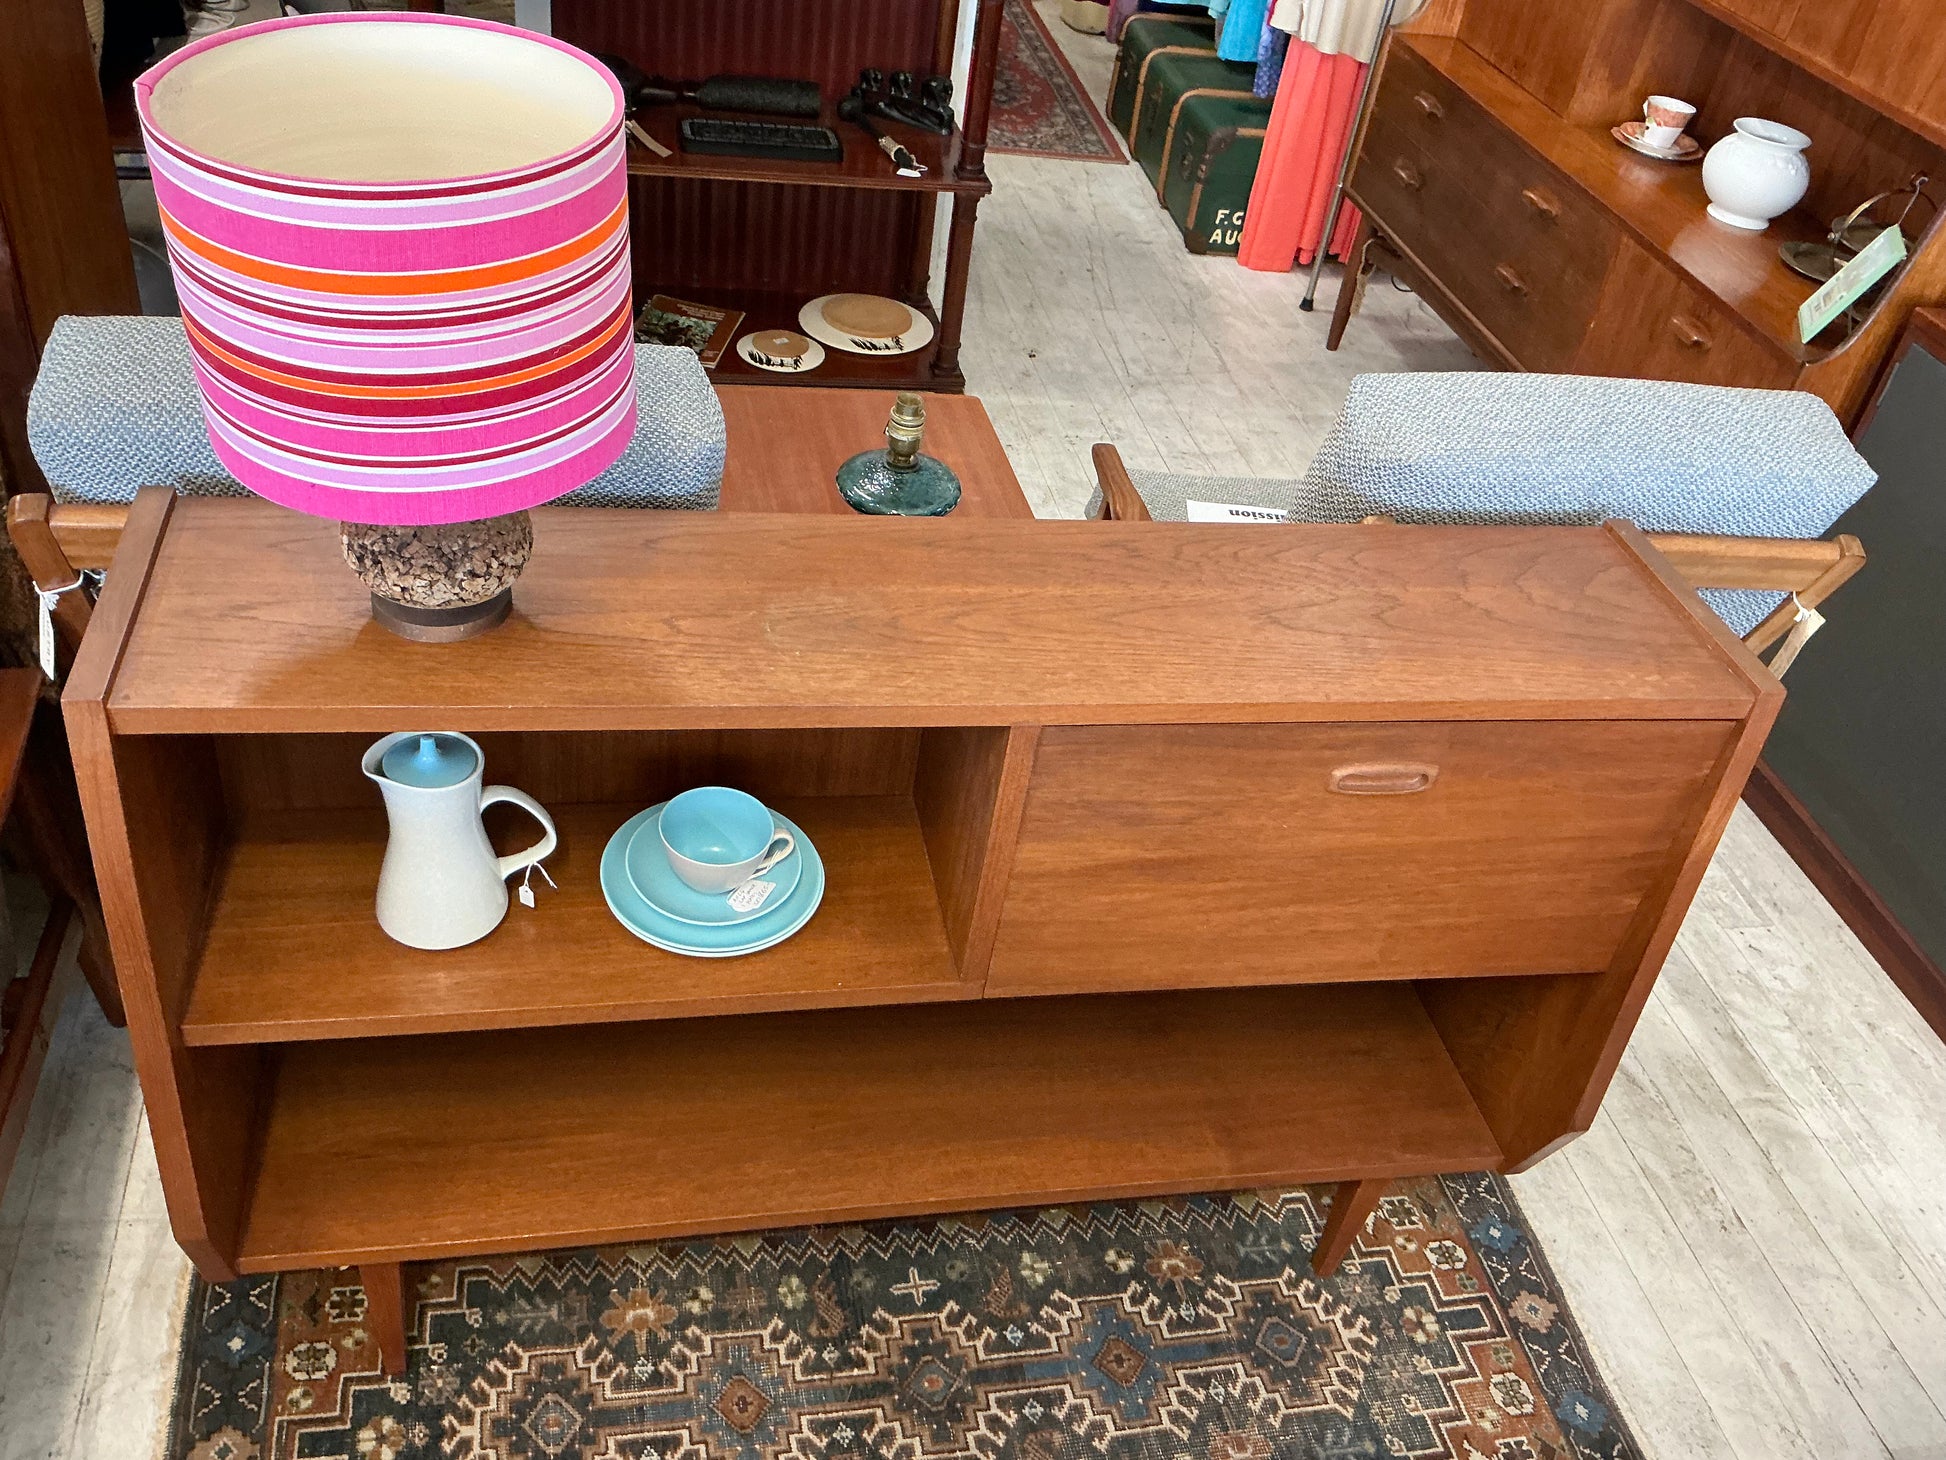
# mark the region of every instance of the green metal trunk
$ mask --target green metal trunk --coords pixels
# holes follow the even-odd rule
[[[1160,163],[1162,200],[1183,235],[1187,249],[1194,254],[1236,255],[1272,106],[1269,100],[1203,96],[1189,98],[1183,105]]]
[[[1133,125],[1147,74],[1154,57],[1163,54],[1200,53],[1214,57],[1216,47],[1214,24],[1207,16],[1194,20],[1142,13],[1129,19],[1123,32],[1109,90],[1108,116],[1111,123],[1133,146]]]

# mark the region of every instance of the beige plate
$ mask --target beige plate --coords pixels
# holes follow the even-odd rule
[[[1678,146],[1672,150],[1651,147],[1641,140],[1643,122],[1631,121],[1613,127],[1610,132],[1619,143],[1640,154],[1657,160],[1680,163],[1696,162],[1702,159],[1705,151],[1696,140],[1686,134],[1679,138]]]
[[[749,333],[738,339],[735,346],[738,356],[753,367],[778,373],[804,373],[814,370],[824,363],[826,356],[825,348],[816,341],[785,331],[765,330]],[[767,343],[774,340],[781,343],[802,340],[806,348],[795,358],[775,348],[767,348]]]
[[[934,337],[934,328],[930,319],[917,311],[891,300],[879,301],[905,310],[911,322],[902,332],[881,336],[853,335],[840,330],[824,317],[824,307],[832,300],[848,297],[827,295],[808,302],[800,311],[799,322],[804,332],[827,346],[848,353],[873,356],[894,356],[912,353],[929,345]]]

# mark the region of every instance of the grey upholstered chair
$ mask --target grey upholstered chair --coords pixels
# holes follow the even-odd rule
[[[1098,486],[1088,516],[1184,521],[1193,502],[1258,510],[1293,522],[1340,523],[1382,518],[1405,524],[1593,524],[1625,517],[1650,535],[1725,621],[1755,649],[1766,649],[1864,563],[1857,540],[1817,541],[1877,480],[1825,403],[1809,394],[1594,377],[1458,373],[1362,375],[1302,479],[1203,478],[1124,469],[1113,447],[1097,447]]]
[[[177,316],[66,317],[55,322],[28,403],[29,444],[57,503],[127,504],[144,485],[171,485],[188,495],[247,495],[219,463],[209,443],[183,322]],[[714,510],[727,451],[724,421],[717,397],[694,352],[683,347],[636,345],[637,430],[625,454],[602,476],[558,500],[564,505]]]

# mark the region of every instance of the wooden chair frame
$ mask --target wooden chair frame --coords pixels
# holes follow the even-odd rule
[[[1828,540],[1742,537],[1692,534],[1649,533],[1646,538],[1693,588],[1762,590],[1793,595],[1743,638],[1753,652],[1762,653],[1786,637],[1798,619],[1800,609],[1816,609],[1863,566],[1867,557],[1857,537],[1842,533]],[[1102,442],[1092,448],[1093,461],[1104,500],[1100,520],[1133,521],[1152,520],[1115,446]]]

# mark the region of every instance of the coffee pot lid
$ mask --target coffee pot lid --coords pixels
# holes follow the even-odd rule
[[[405,736],[385,752],[380,765],[386,778],[401,785],[422,789],[448,788],[465,782],[478,767],[478,753],[472,744],[460,736],[444,733],[422,733]]]

